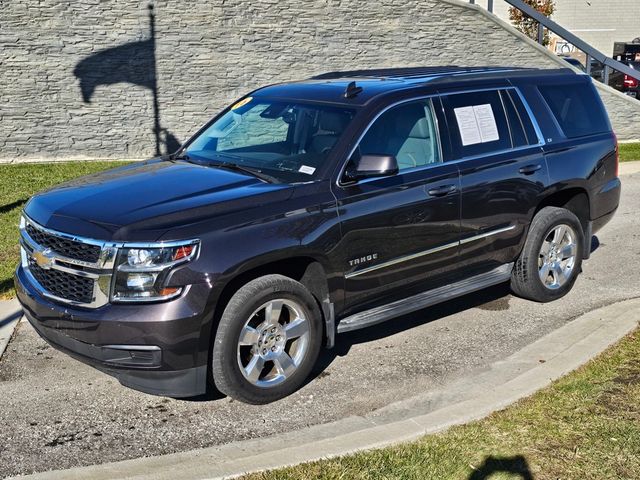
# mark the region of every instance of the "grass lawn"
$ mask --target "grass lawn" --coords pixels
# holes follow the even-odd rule
[[[325,479],[527,479],[640,479],[640,331],[636,331],[584,367],[560,380],[529,398],[483,420],[452,428],[443,433],[427,436],[414,443],[247,476],[244,480]]]
[[[620,144],[620,162],[632,161],[636,161],[640,160],[640,143],[627,143],[623,144]]]
[[[39,164],[22,164],[0,165],[0,299],[11,298],[14,294],[12,275],[19,259],[18,234],[19,215],[25,203],[34,193],[72,178],[121,165],[124,162],[74,162]]]

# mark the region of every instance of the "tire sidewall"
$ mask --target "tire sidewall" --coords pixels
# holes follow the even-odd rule
[[[572,288],[576,281],[581,269],[585,238],[583,229],[581,224],[577,217],[571,212],[567,210],[559,208],[553,208],[549,213],[549,215],[534,219],[530,232],[533,236],[527,239],[527,243],[523,254],[528,256],[530,262],[536,266],[534,278],[531,285],[535,290],[535,297],[540,301],[546,302],[555,300],[560,298],[567,294]],[[575,262],[569,280],[563,285],[556,289],[551,289],[545,286],[538,273],[538,260],[541,248],[544,241],[554,228],[563,224],[565,224],[571,227],[575,233],[577,248]]]
[[[279,399],[292,393],[302,385],[310,373],[318,356],[322,341],[322,326],[320,310],[315,299],[303,285],[289,278],[272,274],[272,284],[265,288],[259,284],[265,277],[250,282],[236,292],[225,309],[219,324],[213,344],[212,363],[213,381],[221,392],[249,403],[260,404],[266,403]],[[282,383],[271,387],[259,387],[250,383],[243,375],[237,361],[237,350],[240,334],[250,316],[265,303],[276,299],[286,299],[297,303],[303,310],[309,321],[309,341],[306,353],[295,372]]]

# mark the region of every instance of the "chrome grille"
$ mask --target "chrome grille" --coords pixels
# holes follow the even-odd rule
[[[51,230],[41,226],[24,216],[21,226],[21,256],[22,267],[33,286],[44,296],[58,302],[92,308],[97,308],[107,304],[109,299],[114,263],[118,245],[79,237]]]
[[[80,260],[86,262],[95,263],[100,259],[101,248],[97,245],[88,244],[53,234],[35,227],[31,224],[27,224],[25,229],[29,236],[39,245],[45,248],[48,248],[57,253],[65,257],[72,259]]]
[[[46,270],[39,267],[31,256],[29,259],[29,270],[38,283],[47,291],[57,297],[79,303],[91,303],[93,299],[94,285],[94,280],[90,278],[82,277],[58,270],[50,269]]]

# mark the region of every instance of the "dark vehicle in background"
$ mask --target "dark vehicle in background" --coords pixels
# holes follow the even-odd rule
[[[604,81],[604,76],[603,71],[604,67],[602,63],[593,58],[590,58],[591,69],[589,75],[595,80],[602,82]],[[577,58],[569,56],[561,55],[560,57],[568,63],[577,68],[581,70],[582,72],[587,73],[587,69],[583,63]]]
[[[633,42],[633,43],[616,42],[614,45],[614,59],[640,72],[640,43]],[[610,75],[609,84],[612,87],[634,98],[640,99],[640,81],[632,76],[614,70]]]
[[[586,72],[586,68],[582,62],[578,59],[570,56],[563,56],[559,57],[561,58],[571,65],[579,69],[583,72]]]
[[[176,154],[78,179],[34,196],[25,206],[21,222],[21,262],[14,277],[19,300],[31,325],[55,347],[114,376],[126,386],[154,394],[178,397],[196,396],[212,386],[241,401],[259,404],[281,399],[302,386],[310,374],[322,347],[332,348],[337,334],[367,327],[496,284],[509,282],[515,294],[541,303],[559,299],[570,291],[591,251],[591,237],[614,216],[620,197],[617,142],[604,108],[590,78],[570,70],[439,67],[338,72],[258,89],[228,107],[195,134]]]

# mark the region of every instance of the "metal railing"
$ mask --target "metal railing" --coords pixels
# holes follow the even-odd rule
[[[503,0],[512,6],[518,9],[526,15],[538,22],[538,32],[537,39],[538,43],[543,44],[544,40],[545,28],[555,34],[585,53],[586,57],[586,73],[591,75],[591,59],[595,59],[598,62],[603,65],[603,83],[609,84],[610,71],[615,70],[635,79],[640,81],[640,71],[635,70],[626,65],[611,58],[601,52],[589,44],[522,1],[523,0]],[[493,14],[494,0],[487,0],[487,10]],[[475,4],[476,0],[469,0],[470,4]]]

